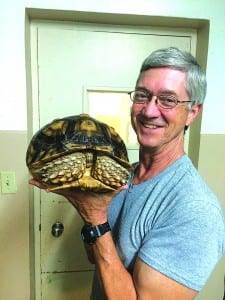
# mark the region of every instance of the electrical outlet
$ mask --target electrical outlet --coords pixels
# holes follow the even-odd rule
[[[17,189],[15,176],[15,172],[0,172],[1,178],[1,190],[2,194],[11,194],[16,193]]]

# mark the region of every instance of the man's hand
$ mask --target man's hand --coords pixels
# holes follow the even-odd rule
[[[96,225],[105,223],[107,220],[107,213],[108,207],[113,197],[115,197],[120,191],[116,191],[101,193],[97,193],[86,191],[82,191],[78,189],[73,188],[69,189],[63,189],[53,190],[52,192],[60,195],[65,197],[75,207],[85,223]],[[49,192],[48,188],[43,184],[33,179],[29,181],[30,184],[42,189],[46,190],[46,192]]]

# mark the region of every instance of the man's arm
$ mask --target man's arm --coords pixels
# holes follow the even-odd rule
[[[98,272],[102,287],[107,299],[124,299],[124,300],[128,299],[130,300],[137,299],[136,294],[135,288],[131,274],[125,269],[119,257],[114,244],[111,233],[109,232],[97,239],[94,245],[92,246],[95,263]]]
[[[134,271],[133,278],[137,293],[137,299],[150,300],[157,299],[164,300],[187,300],[194,299],[197,294],[197,292],[173,280],[154,269],[146,264],[140,259],[138,258],[136,262]]]
[[[97,240],[95,244],[92,247],[96,266],[100,277],[101,283],[107,299],[112,300],[118,299],[131,300],[135,299],[148,300],[191,300],[196,296],[197,292],[182,285],[150,267],[137,257],[133,275],[130,274],[124,267],[117,253],[111,234],[108,232]]]

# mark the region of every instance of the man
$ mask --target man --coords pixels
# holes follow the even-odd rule
[[[131,175],[127,186],[116,192],[99,194],[68,190],[57,192],[66,197],[77,209],[84,221],[85,225],[82,232],[89,258],[96,266],[96,270],[91,299],[99,300],[104,299],[129,299],[151,299],[164,300],[193,299],[202,288],[214,267],[224,252],[225,246],[225,235],[224,220],[218,200],[200,176],[184,152],[184,133],[186,128],[190,126],[200,112],[206,93],[206,79],[200,67],[190,53],[172,47],[153,52],[144,62],[141,68],[134,92],[129,93],[132,101],[131,116],[132,124],[137,136],[140,147],[140,159]],[[41,187],[40,183],[30,180],[31,183]]]

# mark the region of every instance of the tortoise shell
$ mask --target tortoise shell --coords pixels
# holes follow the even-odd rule
[[[28,147],[26,157],[26,164],[32,175],[35,179],[43,183],[51,190],[55,190],[65,188],[78,188],[82,190],[89,190],[98,192],[114,190],[123,185],[127,182],[131,168],[128,158],[126,147],[123,141],[114,128],[93,118],[86,114],[70,116],[54,120],[42,128],[33,136]]]

